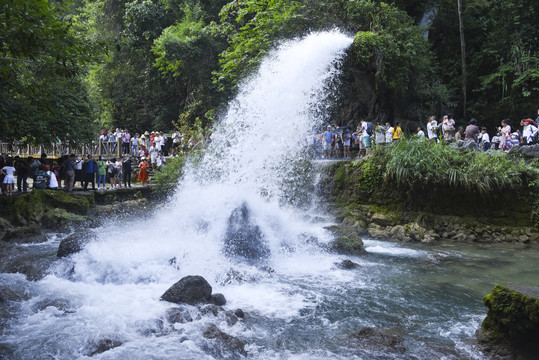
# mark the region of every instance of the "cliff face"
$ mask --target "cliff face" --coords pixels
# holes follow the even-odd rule
[[[533,216],[533,200],[529,196],[528,190],[524,187],[482,195],[465,189],[458,189],[442,185],[421,187],[413,190],[399,185],[393,180],[386,178],[374,162],[342,162],[329,165],[326,170],[325,178],[322,182],[322,191],[330,196],[336,207],[337,217],[343,224],[356,227],[361,234],[383,239],[428,242],[444,239],[460,241],[537,243],[539,239],[539,229],[535,226]]]

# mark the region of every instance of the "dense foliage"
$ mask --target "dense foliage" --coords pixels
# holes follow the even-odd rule
[[[463,151],[451,146],[426,141],[422,139],[411,139],[398,142],[386,148],[377,148],[386,156],[387,162],[385,166],[385,176],[396,181],[398,185],[411,189],[416,189],[437,184],[446,185],[450,187],[485,194],[491,192],[519,186],[537,176],[536,170],[528,166],[521,160],[517,160],[501,152]]]
[[[339,122],[356,123],[358,115],[378,119],[380,114],[389,114],[389,119],[424,121],[425,114],[454,112],[458,121],[464,122],[461,86],[461,40],[466,42],[467,114],[492,127],[503,118],[518,119],[534,116],[539,104],[539,37],[536,18],[539,4],[536,0],[463,0],[462,18],[464,32],[459,34],[457,1],[451,0],[396,0],[388,3],[372,0],[241,0],[14,0],[0,2],[0,105],[1,139],[24,139],[38,144],[55,140],[85,141],[100,127],[127,127],[130,131],[169,130],[173,127],[210,126],[214,116],[234,93],[239,82],[255,69],[263,56],[282,40],[301,36],[311,31],[338,27],[354,36],[354,45],[347,63],[352,74],[364,73],[363,82],[350,81],[348,86],[358,88],[373,84],[374,93],[367,107],[340,117]],[[354,89],[346,89],[343,97],[355,96]]]

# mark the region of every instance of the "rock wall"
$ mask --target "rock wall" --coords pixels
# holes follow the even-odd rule
[[[441,186],[423,188],[419,191],[411,191],[387,180],[375,169],[360,169],[351,162],[340,162],[326,166],[324,178],[321,183],[321,190],[334,205],[337,218],[343,225],[355,227],[360,234],[380,239],[429,242],[443,239],[448,240],[478,242],[513,242],[538,244],[539,239],[539,230],[533,221],[532,212],[532,204],[525,189],[500,192],[486,196],[463,190],[456,190]]]

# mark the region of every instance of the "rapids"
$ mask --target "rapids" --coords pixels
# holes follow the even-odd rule
[[[538,261],[536,253],[512,251],[519,260],[507,257],[504,249],[424,248],[420,245],[394,244],[366,239],[367,256],[359,257],[343,256],[326,252],[324,245],[333,240],[325,227],[333,224],[315,190],[316,171],[302,171],[306,161],[304,156],[311,129],[326,122],[327,97],[351,38],[337,31],[317,33],[284,43],[264,59],[258,72],[241,84],[238,94],[213,130],[212,141],[203,157],[191,162],[169,203],[131,221],[110,221],[107,225],[90,230],[98,236],[79,253],[53,262],[42,279],[30,282],[21,274],[0,274],[0,283],[24,293],[24,299],[14,303],[0,339],[0,357],[10,359],[76,359],[90,357],[98,359],[214,359],[243,357],[218,346],[214,341],[203,336],[204,329],[211,323],[245,343],[249,359],[483,359],[471,339],[486,312],[480,300],[499,281],[519,279],[529,282],[536,280],[527,265]],[[177,305],[158,300],[172,284],[187,275],[201,275],[227,299],[225,310],[242,309],[247,315],[235,324],[230,323],[224,314],[202,313],[194,306],[185,306],[194,321],[172,324],[167,319],[166,310]],[[230,229],[231,214],[244,206],[249,215],[245,217],[264,249],[264,259],[246,259],[229,254],[225,238]],[[391,345],[366,344],[352,336],[364,327],[371,327],[393,340]],[[49,242],[21,247],[21,251],[43,253],[56,251],[59,239],[54,236]],[[361,266],[353,270],[341,270],[335,264],[348,258]],[[298,183],[310,191],[299,205],[295,200]],[[105,342],[115,345],[108,351],[96,352],[97,344]],[[310,183],[296,177],[298,173],[309,178]]]

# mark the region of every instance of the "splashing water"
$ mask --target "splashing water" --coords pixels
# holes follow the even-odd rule
[[[315,193],[307,193],[307,202],[296,207],[297,177],[307,161],[302,158],[311,128],[329,120],[322,116],[330,80],[338,73],[338,65],[352,39],[336,31],[318,33],[283,44],[264,60],[258,72],[240,86],[238,95],[213,131],[213,140],[202,159],[189,165],[170,203],[154,209],[132,221],[117,221],[93,230],[98,237],[80,252],[57,262],[41,281],[29,281],[19,274],[0,274],[0,284],[24,290],[26,300],[21,300],[15,317],[0,337],[0,359],[76,359],[90,357],[98,359],[234,359],[245,356],[204,335],[209,323],[245,342],[248,359],[481,359],[485,358],[470,341],[484,314],[481,298],[496,282],[536,276],[524,264],[537,264],[536,253],[523,252],[510,261],[504,249],[464,249],[462,245],[439,252],[419,245],[390,244],[366,239],[367,256],[350,258],[361,266],[357,270],[343,270],[335,266],[344,257],[325,252],[322,245],[333,240],[324,228],[333,222],[317,205]],[[185,275],[201,275],[209,281],[215,293],[224,293],[228,303],[219,312],[186,305],[180,306],[185,322],[170,321],[168,312],[177,305],[158,300],[169,287]],[[374,339],[354,336],[363,326],[375,328]],[[241,307],[248,315],[236,323],[230,313]],[[51,242],[34,247],[51,246]]]

